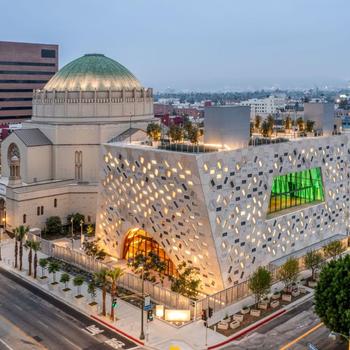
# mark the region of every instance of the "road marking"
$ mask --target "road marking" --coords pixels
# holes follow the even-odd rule
[[[49,328],[49,326],[41,321],[40,320],[36,321],[41,324],[43,326],[47,328]]]
[[[105,331],[99,328],[95,325],[91,325],[89,326],[84,329],[83,330],[87,332],[91,335],[94,336],[104,332]]]
[[[14,304],[14,308],[15,307],[21,311],[24,311],[24,309],[16,304]]]
[[[64,339],[74,347],[80,350],[83,349],[81,348],[77,345],[69,340],[69,339],[64,336],[63,337]]]
[[[125,345],[124,343],[120,341],[115,338],[111,338],[113,339],[106,340],[105,343],[106,344],[107,344],[113,348],[115,349],[119,349],[124,347]]]
[[[5,341],[0,338],[0,342],[8,349],[11,350],[15,350],[13,348],[8,345]]]
[[[300,340],[304,338],[315,331],[322,326],[323,326],[323,323],[321,322],[306,332],[289,343],[281,347],[280,350],[285,350],[289,349],[289,348]]]

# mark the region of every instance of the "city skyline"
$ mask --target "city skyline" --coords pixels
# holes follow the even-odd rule
[[[264,3],[234,4],[229,1],[221,1],[218,6],[206,1],[177,2],[175,6],[158,0],[145,3],[140,1],[126,3],[102,1],[97,4],[90,1],[69,3],[65,0],[60,2],[60,7],[52,11],[51,4],[40,1],[36,2],[38,6],[22,1],[16,3],[6,2],[3,7],[3,20],[0,25],[2,40],[13,41],[58,44],[60,48],[60,67],[77,57],[87,53],[97,52],[112,57],[128,67],[141,81],[144,86],[152,87],[158,92],[166,89],[202,91],[249,90],[275,87],[280,88],[345,87],[350,79],[350,75],[347,71],[347,59],[350,49],[343,45],[346,28],[346,14],[350,8],[349,4],[341,0],[330,3],[326,1],[286,1],[282,4],[273,0]]]

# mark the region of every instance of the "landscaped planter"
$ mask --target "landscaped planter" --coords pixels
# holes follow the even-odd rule
[[[270,304],[271,308],[275,308],[279,306],[280,303],[279,300],[273,300]]]
[[[240,311],[240,312],[242,315],[247,314],[250,312],[250,308],[248,307],[243,307]]]
[[[281,293],[280,292],[276,292],[270,297],[274,300],[276,300],[280,298],[281,297]]]
[[[308,284],[309,287],[314,288],[317,286],[317,282],[315,281],[309,281]]]
[[[90,313],[95,314],[93,313],[98,313],[98,303],[94,302],[92,302],[87,305]]]
[[[307,291],[305,287],[303,286],[302,285],[299,289],[300,293],[305,294],[306,294]]]
[[[235,329],[239,327],[240,326],[240,322],[238,321],[234,321],[230,323],[230,327],[231,329]]]
[[[256,309],[252,309],[250,312],[250,315],[256,317],[260,317],[261,315],[261,310]]]
[[[38,278],[38,282],[42,285],[43,285],[47,284],[49,280],[48,280],[47,276],[43,276],[43,277]]]
[[[53,282],[49,284],[49,290],[54,291],[58,289],[59,283],[57,282]]]
[[[291,302],[292,300],[292,295],[290,294],[282,294],[282,301]]]
[[[267,310],[268,306],[268,304],[264,302],[258,304],[258,309]]]
[[[84,300],[84,296],[80,294],[79,295],[75,295],[74,298],[74,303],[80,305],[82,304]]]
[[[300,295],[300,291],[298,288],[297,290],[293,290],[291,294],[292,294],[293,297],[296,297]]]
[[[60,288],[60,293],[65,297],[66,297],[70,296],[71,292],[71,289],[69,288],[62,288],[61,290]]]
[[[243,322],[244,318],[244,315],[240,314],[236,314],[233,316],[233,320],[240,322]]]

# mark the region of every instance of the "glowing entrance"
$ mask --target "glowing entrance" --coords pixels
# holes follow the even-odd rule
[[[176,267],[170,259],[166,254],[163,248],[145,231],[141,229],[133,229],[128,232],[126,237],[124,245],[123,258],[127,260],[132,259],[137,255],[140,254],[147,256],[149,252],[155,253],[159,256],[160,260],[166,262],[166,268],[165,275],[176,275]]]

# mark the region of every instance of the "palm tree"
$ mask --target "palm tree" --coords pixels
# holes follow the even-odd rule
[[[48,264],[48,260],[46,258],[42,258],[39,260],[39,264],[42,270],[42,279],[44,276],[44,271],[46,268]]]
[[[108,281],[108,271],[106,268],[102,268],[102,269],[94,274],[94,277],[97,283],[101,288],[102,290],[102,315],[105,316],[106,316],[106,297]]]
[[[27,249],[29,249],[28,258],[28,275],[31,276],[32,272],[32,245],[33,241],[31,240],[26,240],[24,247]]]
[[[48,272],[53,274],[53,284],[56,284],[56,272],[58,272],[60,268],[60,266],[59,262],[55,260],[51,260],[49,263],[48,268]]]
[[[108,271],[108,276],[109,280],[111,283],[111,290],[110,294],[111,298],[111,308],[110,317],[114,322],[114,313],[113,300],[117,295],[117,282],[120,277],[124,274],[124,270],[119,267],[116,267]]]
[[[16,228],[14,229],[15,241],[15,252],[14,250],[15,258],[15,268],[19,267],[18,266],[18,229]]]
[[[29,228],[30,227],[21,225],[15,229],[16,241],[18,240],[20,242],[19,249],[19,268],[20,272],[22,270],[23,252],[23,239],[26,234],[29,230]],[[15,267],[17,267],[17,251],[18,247],[16,243],[15,248]]]
[[[37,270],[38,262],[37,253],[40,249],[40,241],[32,241],[32,248],[34,252],[34,259],[33,270],[34,268],[33,275],[34,279],[38,278],[37,277]]]
[[[83,276],[79,275],[78,275],[74,277],[73,282],[74,286],[78,287],[77,288],[77,293],[76,297],[81,297],[81,285],[84,283],[85,279]]]

